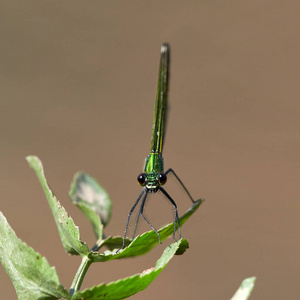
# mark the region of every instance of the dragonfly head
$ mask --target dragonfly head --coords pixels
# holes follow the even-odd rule
[[[139,174],[137,178],[138,182],[141,186],[146,186],[147,189],[151,192],[156,192],[160,186],[165,184],[167,180],[167,177],[165,173],[161,172],[159,173],[143,173]]]

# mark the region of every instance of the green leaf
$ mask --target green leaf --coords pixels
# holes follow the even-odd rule
[[[187,240],[186,239],[182,239],[182,242],[176,252],[175,255],[183,255],[181,254],[185,253],[186,249],[190,248],[189,247],[189,244]]]
[[[255,284],[256,277],[249,277],[251,278],[244,279],[240,287],[231,299],[232,300],[247,300],[249,297],[254,287],[254,282]]]
[[[150,251],[153,247],[159,243],[157,234],[153,231],[148,231],[137,237],[133,240],[131,244],[122,250],[121,249],[117,255],[116,253],[116,249],[112,251],[107,250],[104,253],[92,252],[89,253],[89,257],[92,261],[97,262],[101,262],[128,257],[133,257],[137,256],[142,255]],[[192,207],[183,215],[179,218],[181,227],[185,223],[190,216],[195,212],[204,200],[205,199],[200,199],[194,203]],[[174,227],[174,223],[170,223],[157,231],[160,233],[161,241],[164,241],[168,237],[173,234]],[[114,239],[115,244],[113,244],[119,248],[122,246],[122,240],[120,237],[111,238],[109,239]]]
[[[99,229],[99,221],[105,226],[107,225],[111,217],[112,211],[112,203],[108,194],[102,186],[92,177],[88,174],[83,172],[77,172],[74,177],[69,194],[72,200],[73,204],[77,205],[83,212],[92,224],[94,231],[96,235],[97,239],[101,238],[101,229]],[[95,218],[95,215],[99,215],[101,221],[97,220],[99,218]]]
[[[123,238],[119,236],[110,236],[100,241],[100,243],[98,243],[95,245],[97,248],[96,252],[97,251],[104,246],[106,246],[109,250],[118,249],[122,246],[123,242]],[[125,238],[125,246],[128,246],[132,241],[132,239]]]
[[[8,223],[4,216],[0,211],[0,259],[3,266],[13,283],[17,293],[19,300],[46,299],[70,299],[69,294],[60,283],[55,269],[51,267],[46,259],[18,238],[13,230]]]
[[[80,236],[79,229],[74,223],[73,219],[69,216],[64,208],[57,199],[54,194],[49,187],[46,180],[42,164],[38,157],[34,156],[28,156],[26,158],[29,164],[34,170],[37,176],[45,194],[59,232],[60,238],[62,242],[64,248],[68,253],[83,256],[88,254],[89,250],[86,244],[80,240]]]
[[[166,266],[171,259],[175,254],[179,247],[185,247],[186,243],[182,239],[170,245],[166,248],[163,254],[160,258],[156,263],[155,267],[146,270],[141,273],[113,282],[107,284],[103,284],[74,294],[71,299],[76,300],[82,299],[89,300],[105,299],[106,300],[116,300],[128,298],[134,294],[147,288],[148,286],[158,275]]]
[[[76,204],[73,202],[84,214],[88,219],[92,225],[94,233],[95,233],[97,241],[101,241],[103,237],[103,225],[99,216],[96,212],[87,206],[83,204]]]

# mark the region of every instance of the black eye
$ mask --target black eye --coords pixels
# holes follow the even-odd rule
[[[165,173],[159,173],[158,178],[160,184],[163,185],[166,183],[167,179],[167,177]]]
[[[146,174],[142,173],[138,175],[137,179],[138,183],[142,186],[145,186],[146,184],[146,180],[145,175]]]

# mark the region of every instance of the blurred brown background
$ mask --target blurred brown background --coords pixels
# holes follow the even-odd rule
[[[206,201],[193,217],[182,228],[183,236],[189,240],[190,248],[186,254],[174,259],[148,289],[136,295],[131,299],[230,299],[243,279],[250,276],[258,276],[252,299],[299,299],[300,254],[299,139],[300,6],[298,1],[61,1],[10,1],[0,2],[1,57],[0,164],[1,209],[18,236],[43,255],[56,267],[62,283],[68,289],[80,262],[80,258],[68,256],[63,250],[49,209],[36,177],[25,161],[25,155],[36,154],[43,161],[49,184],[81,230],[81,237],[91,245],[94,237],[89,224],[68,199],[69,186],[75,171],[85,170],[98,179],[111,195],[114,203],[113,217],[106,234],[122,235],[128,212],[140,191],[135,179],[149,150],[160,46],[163,41],[171,44],[172,54],[169,121],[164,154],[166,167],[174,168],[196,198],[204,196]],[[132,275],[153,266],[170,240],[141,258],[92,265],[82,288]],[[1,266],[0,271],[1,299],[16,299],[13,285]],[[181,213],[190,205],[174,196]],[[154,207],[159,210],[159,202]]]

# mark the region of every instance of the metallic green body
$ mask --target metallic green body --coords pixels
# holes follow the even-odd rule
[[[143,172],[145,176],[146,180],[146,187],[152,191],[156,191],[159,185],[158,177],[160,173],[164,173],[164,166],[162,154],[163,145],[166,125],[167,105],[168,80],[169,68],[169,54],[170,50],[168,44],[163,44],[161,48],[161,52],[160,63],[157,86],[157,91],[155,103],[154,108],[154,112],[150,153],[146,159],[144,168]]]
[[[146,185],[149,190],[157,190],[158,186],[159,186],[159,182],[158,178],[159,174],[164,172],[164,167],[163,158],[161,154],[159,153],[150,153],[146,159],[144,168],[143,172],[145,176],[146,180]]]
[[[152,133],[151,144],[150,151],[156,153],[162,153],[165,131],[166,126],[167,104],[167,100],[169,73],[169,57],[170,49],[168,44],[163,44],[161,48],[161,52],[159,72],[158,77],[156,98],[154,107],[154,111]]]

